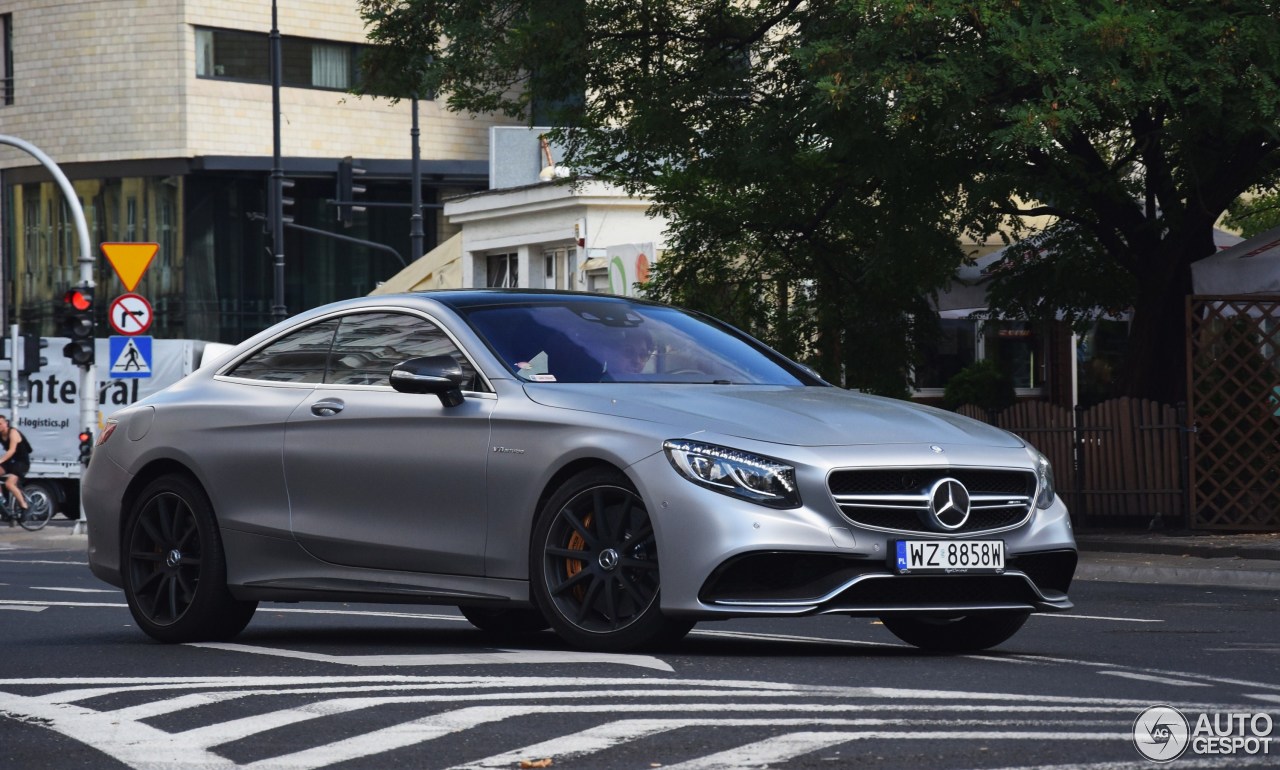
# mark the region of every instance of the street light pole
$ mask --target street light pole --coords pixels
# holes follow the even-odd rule
[[[283,173],[281,165],[281,116],[280,93],[282,74],[282,60],[281,39],[278,27],[276,0],[272,0],[272,27],[270,33],[270,63],[272,83],[273,131],[273,159],[269,189],[269,215],[272,245],[274,296],[272,312],[275,321],[284,320],[287,316],[285,301],[283,194]]]
[[[418,99],[416,93],[412,98],[412,114],[411,143],[412,148],[411,183],[411,259],[416,260],[423,256],[424,244],[424,232],[422,210],[421,181],[419,113]]]

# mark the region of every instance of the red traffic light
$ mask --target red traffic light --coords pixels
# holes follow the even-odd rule
[[[83,312],[91,309],[93,301],[92,292],[85,289],[71,289],[66,292],[63,299],[64,303],[77,311]]]
[[[90,442],[92,439],[92,434],[87,431],[83,431],[79,433],[78,439],[80,443],[84,444]]]

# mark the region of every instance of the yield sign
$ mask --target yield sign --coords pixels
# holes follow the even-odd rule
[[[103,242],[101,248],[128,292],[132,292],[159,249],[157,243],[117,243]]]

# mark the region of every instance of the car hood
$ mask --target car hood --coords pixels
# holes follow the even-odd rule
[[[703,431],[785,445],[822,446],[926,443],[1018,447],[1024,443],[1008,432],[956,414],[905,401],[865,395],[832,387],[741,386],[634,384],[547,384],[525,384],[529,399],[546,406],[662,423],[672,426],[673,438]]]

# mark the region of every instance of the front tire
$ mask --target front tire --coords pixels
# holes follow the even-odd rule
[[[928,651],[956,653],[980,651],[999,645],[1013,636],[1027,620],[1029,613],[995,613],[954,617],[908,616],[891,615],[880,618],[885,627],[902,641]]]
[[[587,470],[571,478],[548,501],[538,516],[530,553],[531,590],[539,608],[559,636],[577,647],[600,651],[621,651],[677,640],[686,634],[693,624],[665,617],[660,608],[659,556],[654,531],[645,505],[625,475],[614,469]]]
[[[246,627],[258,603],[234,599],[228,590],[225,559],[211,503],[201,487],[186,475],[167,475],[150,483],[136,500],[127,519],[123,544],[123,588],[133,617],[143,631],[159,641],[170,643],[228,640]]]
[[[58,512],[60,497],[55,489],[47,482],[36,480],[30,480],[23,484],[23,495],[28,502],[29,512],[46,523]]]

